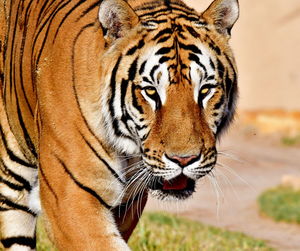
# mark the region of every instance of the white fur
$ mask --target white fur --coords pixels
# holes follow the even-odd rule
[[[28,199],[28,205],[31,211],[37,214],[40,214],[41,212],[40,194],[39,193],[39,184],[37,181],[35,188],[34,186],[30,192]]]
[[[156,71],[154,77],[155,81],[152,85],[148,83],[144,82],[141,83],[142,87],[151,86],[152,86],[156,87],[158,94],[159,94],[162,105],[164,105],[166,101],[167,97],[166,90],[167,92],[167,88],[169,85],[169,75],[167,63],[159,64],[159,61],[161,57],[161,55],[155,55],[155,54],[161,47],[157,46],[143,56],[141,60],[142,63],[144,60],[148,60],[145,66],[144,72],[142,76],[150,76],[150,73],[152,69],[155,65],[159,65],[159,67]],[[158,73],[162,72],[160,73],[162,73],[159,83],[158,84],[157,77]],[[150,104],[153,110],[155,110],[155,104],[154,106],[153,101],[149,101]]]
[[[194,98],[195,102],[198,102],[199,93],[201,88],[204,84],[211,84],[215,85],[216,84],[216,80],[209,80],[207,83],[204,78],[204,69],[200,67],[197,63],[193,62],[192,62],[190,66],[191,74],[191,79],[194,85]],[[210,58],[211,60],[212,56],[208,49],[205,47],[200,43],[196,46],[201,50],[202,54],[203,55],[197,54],[197,57],[198,55],[200,61],[206,68],[208,76],[215,76],[215,70],[211,67],[210,62]],[[209,99],[213,96],[215,89],[213,89],[215,88],[211,89],[210,93],[203,101],[203,107],[205,108]],[[199,74],[200,71],[200,76]]]
[[[223,17],[225,22],[228,26],[228,27],[232,27],[238,18],[239,16],[239,5],[237,0],[223,0],[220,5],[219,9],[223,9],[225,8],[229,10],[228,14],[227,15]]]

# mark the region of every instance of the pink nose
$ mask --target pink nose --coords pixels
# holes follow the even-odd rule
[[[182,156],[174,155],[170,157],[171,156],[166,155],[168,159],[178,164],[182,167],[184,167],[190,164],[196,160],[197,159],[199,159],[200,155],[198,156],[194,155],[188,156]]]

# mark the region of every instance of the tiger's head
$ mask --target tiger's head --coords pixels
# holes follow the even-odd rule
[[[239,15],[238,0],[215,0],[206,11],[200,14],[188,7],[182,2],[177,0],[148,2],[138,6],[119,0],[103,0],[99,10],[99,18],[105,38],[105,52],[102,58],[105,63],[102,67],[102,79],[105,85],[102,97],[102,112],[109,142],[120,152],[127,154],[140,154],[143,162],[134,178],[142,180],[159,198],[170,198],[185,199],[193,193],[196,181],[210,172],[215,166],[217,159],[216,140],[233,119],[237,94],[237,77],[235,63],[232,52],[228,44],[231,29]]]

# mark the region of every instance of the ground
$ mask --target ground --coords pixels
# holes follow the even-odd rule
[[[273,247],[279,250],[286,251],[293,251],[300,250],[300,226],[282,223],[276,223],[264,216],[260,215],[257,204],[257,197],[266,189],[277,186],[281,181],[282,175],[296,175],[300,176],[300,147],[286,146],[278,140],[278,135],[261,135],[253,129],[244,127],[234,126],[222,139],[219,148],[220,154],[218,162],[223,166],[217,165],[214,172],[218,184],[214,183],[211,179],[207,177],[199,181],[197,187],[197,191],[191,200],[186,202],[170,203],[165,203],[159,202],[153,199],[149,200],[146,210],[151,211],[169,211],[185,217],[215,226],[222,227],[228,230],[241,231],[251,236],[265,240]]]

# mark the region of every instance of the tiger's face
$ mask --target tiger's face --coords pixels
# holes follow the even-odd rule
[[[105,81],[107,85],[102,101],[103,110],[108,138],[115,147],[126,154],[141,154],[142,164],[133,178],[142,180],[159,198],[170,198],[185,199],[193,193],[195,188],[195,181],[211,172],[217,161],[216,141],[221,132],[225,129],[233,117],[237,88],[236,83],[237,79],[235,65],[231,51],[228,45],[229,33],[219,31],[211,24],[208,15],[196,16],[178,14],[164,15],[154,21],[140,20],[138,25],[123,39],[118,39],[108,51],[113,63],[108,67]],[[112,56],[111,52],[117,52]]]

